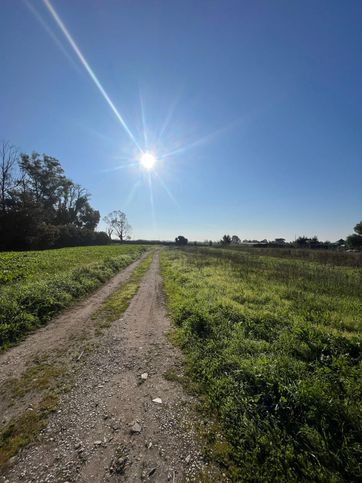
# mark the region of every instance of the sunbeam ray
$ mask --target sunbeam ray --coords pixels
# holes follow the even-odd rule
[[[133,134],[130,130],[123,118],[110,98],[103,87],[85,58],[71,35],[56,11],[50,2],[50,0],[43,0],[46,7],[61,30],[82,64],[86,70],[96,86],[123,127],[130,138],[137,148],[142,152],[142,150],[138,144]]]
[[[165,133],[169,126],[173,117],[181,96],[179,94],[174,100],[171,104],[165,119],[158,135],[157,140],[158,142],[162,137],[164,133]]]
[[[147,152],[148,148],[148,137],[146,124],[144,106],[143,99],[141,93],[139,89],[139,94],[141,113],[142,123],[142,127],[144,139],[145,149]]]
[[[148,183],[149,187],[150,199],[151,210],[152,220],[153,229],[155,232],[156,228],[156,220],[155,215],[154,204],[153,189],[152,184],[151,173],[148,173]]]
[[[172,193],[164,182],[162,178],[159,173],[155,170],[154,169],[154,173],[157,177],[161,185],[169,197],[171,201],[175,204],[178,209],[180,209],[180,206],[176,199],[173,195]]]
[[[112,168],[108,168],[100,170],[100,172],[105,173],[113,172],[117,171],[130,167],[134,167],[138,165],[138,163],[134,162],[130,163],[129,163],[122,165],[117,166]]]
[[[241,119],[236,119],[226,125],[192,142],[165,154],[159,157],[162,159],[176,155],[208,142],[213,138],[218,135],[230,129],[236,125]]]
[[[25,0],[24,3],[34,17],[39,23],[55,43],[59,49],[64,55],[72,66],[79,72],[80,70],[78,65],[67,51],[51,29],[41,16],[34,6],[27,0]]]
[[[133,199],[135,194],[137,190],[141,184],[141,180],[137,180],[135,184],[132,187],[130,193],[129,193],[123,206],[126,208],[127,208]]]

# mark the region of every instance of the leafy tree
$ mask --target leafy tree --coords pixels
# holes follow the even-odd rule
[[[354,230],[356,234],[361,235],[362,235],[362,221],[361,221],[355,225]]]
[[[362,248],[362,221],[358,223],[357,223],[354,228],[355,233],[351,235],[349,235],[346,239],[346,244],[349,248],[361,250]]]
[[[362,236],[358,234],[351,234],[353,235],[349,235],[346,240],[347,246],[352,249],[362,249]]]
[[[175,244],[181,246],[187,245],[188,243],[188,239],[181,235],[180,235],[175,238]]]
[[[221,242],[224,245],[230,245],[231,241],[231,239],[230,235],[225,234],[222,239]]]
[[[236,235],[233,235],[231,238],[231,243],[234,245],[239,245],[241,242],[240,238]]]
[[[295,242],[296,246],[301,247],[306,247],[307,245],[308,238],[304,236],[301,236],[297,238]]]
[[[31,155],[23,154],[18,157],[16,149],[6,142],[0,148],[0,249],[9,249],[45,248],[55,246],[73,245],[98,243],[102,239],[96,240],[93,233],[99,221],[100,216],[98,211],[93,209],[89,202],[90,195],[86,190],[65,176],[64,171],[59,161],[51,156],[35,153]]]
[[[126,214],[120,210],[115,210],[109,214],[103,219],[107,226],[107,233],[111,235],[114,231],[119,238],[121,242],[128,238],[131,231],[131,227],[128,222]]]

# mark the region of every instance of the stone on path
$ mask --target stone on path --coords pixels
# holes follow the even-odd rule
[[[136,423],[135,421],[131,428],[131,432],[134,433],[140,433],[142,429],[141,425],[136,421]]]

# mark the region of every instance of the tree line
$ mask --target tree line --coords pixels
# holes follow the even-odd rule
[[[276,238],[275,240],[269,241],[266,239],[260,241],[258,240],[250,240],[244,239],[243,241],[236,235],[231,236],[226,233],[218,243],[225,246],[245,244],[260,247],[268,246],[275,247],[287,247],[318,249],[343,249],[362,250],[362,221],[355,225],[354,229],[354,233],[346,237],[346,239],[340,239],[335,242],[325,241],[320,241],[317,236],[310,237],[300,236],[293,242],[288,242],[283,238]]]
[[[110,237],[104,232],[96,232],[95,229],[100,219],[100,213],[90,205],[90,195],[84,188],[67,177],[59,161],[51,156],[35,153],[29,154],[19,154],[16,148],[5,141],[0,147],[0,249],[4,250],[17,249],[33,249],[85,245],[104,244],[110,242]]]

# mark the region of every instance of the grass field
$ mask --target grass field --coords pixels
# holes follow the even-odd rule
[[[128,265],[145,251],[145,247],[140,245],[112,245],[105,246],[67,248],[54,250],[19,252],[6,252],[0,254],[0,349],[14,343],[26,333],[47,321],[58,312],[67,306],[74,300],[92,291],[120,270]]]
[[[249,252],[247,253],[265,256],[270,256],[279,258],[296,259],[338,266],[362,267],[362,252],[355,252],[321,249],[307,249],[284,247],[277,248],[275,247],[248,247],[244,245],[239,246],[231,245],[228,250]]]
[[[218,458],[227,466],[233,481],[362,481],[362,374],[361,357],[362,275],[361,269],[255,255],[242,251],[188,248],[184,250],[164,250],[161,257],[161,265],[169,311],[175,323],[174,338],[187,354],[188,371],[209,409],[215,414],[228,443],[214,442]]]

